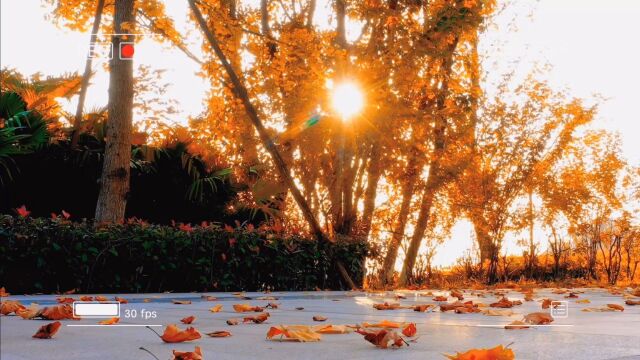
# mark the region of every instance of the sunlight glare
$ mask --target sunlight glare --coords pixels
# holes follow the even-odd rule
[[[340,115],[344,122],[362,110],[364,103],[364,98],[362,92],[356,84],[349,82],[338,84],[333,90],[332,103],[334,108]]]

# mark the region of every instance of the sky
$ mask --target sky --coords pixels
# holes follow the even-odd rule
[[[495,20],[495,25],[481,38],[480,49],[483,54],[483,65],[488,71],[488,82],[513,69],[523,78],[536,63],[553,65],[547,76],[554,88],[565,89],[574,96],[592,99],[596,93],[607,99],[600,108],[599,115],[592,127],[617,131],[621,134],[623,153],[632,164],[640,165],[640,118],[638,104],[640,97],[640,42],[636,37],[640,32],[640,0],[514,0]],[[82,73],[89,35],[58,28],[45,18],[47,11],[40,0],[1,0],[0,5],[0,66],[15,68],[24,74],[40,72],[47,76],[76,71]],[[172,84],[166,96],[174,98],[180,111],[172,116],[172,121],[184,124],[190,116],[195,116],[204,111],[203,101],[207,89],[206,82],[197,76],[198,65],[179,51],[159,44],[148,37],[136,46],[135,65],[141,64],[160,69],[167,69],[162,81]],[[449,265],[471,246],[471,226],[463,219],[454,227],[451,239],[438,252],[434,260],[435,265]],[[108,75],[98,63],[94,67],[97,71],[88,92],[86,108],[104,106],[107,102]],[[179,30],[187,29],[187,0],[167,0],[165,3]],[[193,33],[193,45],[190,49],[201,57],[199,33]],[[504,244],[509,252],[519,251],[512,238]],[[315,19],[326,21],[327,17],[320,4]],[[64,106],[75,113],[75,101]],[[535,235],[541,239],[546,235],[538,228]]]

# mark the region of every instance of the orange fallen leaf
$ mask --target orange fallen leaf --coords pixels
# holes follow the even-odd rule
[[[265,312],[254,316],[250,316],[244,317],[243,322],[252,322],[258,324],[262,323],[267,320],[270,315],[268,312]]]
[[[176,325],[170,323],[166,328],[161,338],[164,342],[173,343],[189,341],[195,340],[201,338],[200,333],[194,327],[189,327],[184,330],[180,330]]]
[[[182,352],[174,350],[173,351],[173,359],[171,360],[203,360],[201,348],[198,346],[196,346],[194,352]]]
[[[219,304],[217,305],[216,305],[209,309],[209,311],[215,313],[219,312],[223,309],[223,305]]]
[[[564,297],[567,298],[577,298],[580,296],[576,294],[577,293],[571,292],[569,294]]]
[[[326,321],[327,319],[327,317],[322,316],[318,315],[314,315],[312,319],[315,321],[321,322],[322,321]]]
[[[633,306],[637,305],[640,305],[640,300],[633,300],[629,299],[624,302],[626,303],[624,304]]]
[[[536,313],[531,313],[526,315],[524,318],[524,322],[535,325],[545,325],[550,323],[554,321],[553,317],[550,314],[542,312],[534,312]]]
[[[278,309],[279,305],[278,303],[270,302],[264,307],[267,308],[274,309]]]
[[[488,306],[492,307],[501,308],[510,308],[514,306],[514,302],[511,301],[504,297],[502,297],[499,301],[495,303],[492,303]]]
[[[127,304],[128,302],[129,301],[125,299],[117,296],[115,297],[115,301],[116,301],[122,304]]]
[[[201,298],[202,299],[206,301],[216,301],[217,299],[218,298],[213,296],[207,295],[202,295]]]
[[[96,296],[95,299],[97,301],[108,301],[108,299],[106,297],[102,296]]]
[[[518,329],[527,329],[530,327],[528,326],[527,326],[525,322],[517,320],[516,320],[505,326],[505,329],[511,329],[509,330]]]
[[[399,328],[401,327],[401,323],[389,321],[387,320],[383,320],[377,323],[370,323],[364,322],[362,323],[362,327],[369,328]]]
[[[373,308],[377,309],[378,310],[395,310],[400,308],[400,304],[398,303],[390,303],[384,302],[386,303],[378,304],[373,304]]]
[[[267,333],[266,338],[270,340],[285,341],[308,342],[315,342],[321,340],[321,335],[313,330],[311,327],[303,325],[280,325],[271,327]]]
[[[447,301],[448,299],[447,297],[443,296],[437,296],[432,299],[434,301],[442,302],[440,301]]]
[[[377,347],[385,349],[389,347],[400,347],[405,344],[408,345],[406,341],[393,330],[382,329],[377,331],[368,331],[363,329],[359,329],[355,331],[363,336],[364,334],[364,339],[375,345]]]
[[[190,317],[186,317],[182,319],[181,318],[181,322],[185,324],[191,324],[195,321],[196,317],[194,316],[188,316]]]
[[[354,330],[353,328],[345,325],[333,325],[327,324],[329,325],[317,325],[313,327],[313,330],[318,333],[323,334],[343,334],[351,332]]]
[[[451,360],[515,360],[515,355],[511,349],[503,347],[504,346],[500,345],[496,347],[491,349],[473,349],[463,353],[458,353],[455,355],[444,355]]]
[[[616,304],[607,304],[607,307],[618,311],[624,311],[624,307],[620,305]]]
[[[416,324],[414,323],[410,323],[402,329],[402,334],[408,337],[414,337],[417,332]]]
[[[49,320],[56,320],[73,319],[78,320],[80,319],[73,316],[73,310],[70,304],[62,304],[56,306],[46,307],[39,312],[38,316],[44,319]]]
[[[436,307],[436,305],[432,304],[419,304],[413,306],[413,310],[417,312],[424,312]]]
[[[187,305],[193,303],[189,300],[179,300],[173,299],[172,302],[174,304],[183,305]]]
[[[464,298],[463,293],[457,290],[451,290],[450,292],[450,296],[458,298],[458,300],[463,300]]]
[[[16,310],[16,314],[23,318],[27,320],[32,319],[38,316],[40,312],[40,309],[39,309],[37,304],[31,304],[29,307]]]
[[[589,299],[582,299],[580,300],[576,300],[575,302],[579,304],[589,304],[591,303]]]
[[[93,297],[91,296],[81,296],[80,299],[80,301],[93,301]]]
[[[236,312],[262,312],[264,309],[261,307],[257,306],[253,306],[246,304],[234,304],[233,307]]]
[[[51,339],[57,332],[61,326],[62,324],[58,321],[54,321],[56,322],[51,323],[41,326],[37,332],[33,335],[33,338],[46,339]]]
[[[118,323],[120,319],[117,317],[113,317],[113,318],[106,320],[101,321],[97,324],[104,325],[112,325]]]
[[[541,305],[542,307],[542,309],[547,309],[551,306],[552,300],[547,298],[544,298]]]
[[[210,337],[214,337],[218,338],[223,337],[228,337],[233,335],[228,331],[214,331],[206,334]]]
[[[6,292],[6,291],[5,287],[1,287],[0,290],[0,297],[5,297],[10,296],[10,293]]]
[[[17,313],[18,309],[19,310],[25,309],[25,306],[20,303],[20,301],[14,300],[7,300],[2,302],[0,305],[0,314],[4,315],[8,315],[12,313]]]

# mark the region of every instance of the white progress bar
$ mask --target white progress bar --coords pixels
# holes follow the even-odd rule
[[[76,317],[104,318],[120,317],[120,303],[116,301],[100,302],[89,302],[77,301],[73,303],[73,315]]]

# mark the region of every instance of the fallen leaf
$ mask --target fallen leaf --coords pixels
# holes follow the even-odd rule
[[[417,332],[416,324],[414,323],[410,323],[402,329],[402,334],[408,337],[414,337]]]
[[[226,323],[231,326],[240,324],[238,319],[228,319],[230,320],[226,320]]]
[[[510,316],[516,314],[511,310],[505,309],[501,310],[491,309],[485,309],[487,310],[482,310],[482,314],[488,316]]]
[[[302,325],[281,325],[277,326],[271,327],[267,333],[266,338],[270,340],[285,341],[310,342],[315,342],[321,340],[321,335],[308,326]]]
[[[543,300],[541,305],[542,307],[542,309],[548,309],[550,306],[553,300],[546,298],[544,299]]]
[[[580,300],[576,300],[575,302],[579,304],[587,304],[591,303],[589,299],[582,299]]]
[[[195,321],[196,317],[194,316],[189,316],[182,319],[181,320],[182,323],[187,324],[191,324]]]
[[[44,319],[49,320],[56,320],[73,319],[78,320],[80,319],[73,316],[73,310],[70,304],[62,304],[56,306],[46,307],[39,312],[38,316]]]
[[[304,310],[304,307],[296,307],[295,310],[300,310],[298,311]]]
[[[61,326],[62,324],[58,321],[54,321],[56,322],[51,323],[41,326],[37,332],[33,335],[33,338],[46,339],[51,339],[57,332]]]
[[[144,303],[148,303],[152,301],[152,299],[148,298],[144,298],[143,301]]]
[[[93,301],[93,297],[91,296],[81,296],[80,299],[80,301]]]
[[[278,297],[270,296],[263,296],[256,298],[256,300],[278,300]]]
[[[217,305],[216,305],[210,308],[209,311],[215,313],[219,312],[223,309],[223,305],[219,304]]]
[[[6,292],[6,291],[5,287],[1,287],[0,290],[0,297],[5,297],[10,296],[10,293]]]
[[[413,310],[417,312],[423,312],[427,311],[436,307],[436,305],[434,304],[419,304],[413,306]]]
[[[394,322],[386,320],[383,320],[377,323],[371,323],[363,322],[361,326],[365,328],[400,328],[402,324],[397,322]]]
[[[503,347],[504,346],[500,345],[496,347],[491,349],[473,349],[468,351],[464,353],[458,353],[455,355],[444,355],[451,360],[515,360],[515,355],[511,349]]]
[[[194,327],[189,327],[184,330],[180,330],[176,325],[170,323],[166,328],[161,338],[164,342],[173,343],[189,341],[195,340],[201,338],[200,333]]]
[[[106,297],[102,296],[96,296],[95,299],[97,301],[108,301],[108,299]]]
[[[517,329],[526,329],[530,327],[528,326],[527,326],[525,322],[517,320],[516,320],[505,326],[505,329],[510,329],[508,330]]]
[[[172,302],[174,304],[183,305],[187,305],[193,303],[189,300],[179,300],[173,299]]]
[[[627,305],[635,306],[636,305],[640,305],[640,300],[634,300],[628,299],[630,300],[626,300],[625,303]]]
[[[173,351],[173,359],[171,360],[203,360],[201,348],[198,346],[196,346],[194,352],[182,352],[174,350]]]
[[[127,304],[128,302],[129,301],[125,299],[117,296],[115,297],[115,301],[116,301],[122,304]]]
[[[253,306],[246,304],[234,304],[233,307],[236,312],[261,312],[265,309],[264,308],[257,306]]]
[[[112,325],[118,323],[120,319],[117,317],[113,317],[113,318],[106,320],[105,320],[98,322],[98,324],[103,325]]]
[[[253,322],[257,324],[263,323],[263,322],[267,320],[270,315],[268,312],[266,312],[262,313],[257,315],[244,317],[243,322]]]
[[[599,307],[585,308],[581,309],[582,312],[612,312],[616,311],[615,309],[604,306],[603,307]]]
[[[274,309],[278,309],[279,305],[278,303],[269,302],[265,307],[266,308]]]
[[[21,309],[16,310],[16,314],[23,318],[24,319],[28,319],[26,320],[32,319],[39,315],[40,310],[37,304],[33,303],[29,307]]]
[[[569,294],[564,297],[567,298],[577,298],[580,296],[576,294],[577,293],[571,292]]]
[[[624,307],[620,305],[616,304],[607,304],[607,307],[618,311],[624,311]]]
[[[389,347],[400,347],[404,344],[408,345],[405,340],[394,331],[392,330],[383,329],[376,331],[368,331],[363,329],[359,329],[355,331],[363,336],[364,334],[364,339],[375,345],[377,347],[385,349]]]
[[[400,304],[398,303],[390,303],[384,302],[386,303],[378,304],[373,304],[373,308],[377,309],[378,310],[395,310],[400,308]]]
[[[322,321],[326,321],[327,319],[327,317],[322,316],[318,315],[314,315],[312,319],[315,321],[321,322]]]
[[[216,331],[205,334],[211,337],[215,337],[217,338],[224,337],[228,337],[233,335],[228,331]]]
[[[492,307],[501,308],[510,308],[514,306],[514,302],[511,301],[504,297],[502,297],[499,301],[495,303],[492,303],[488,306]]]
[[[202,295],[201,298],[202,299],[206,301],[216,301],[217,299],[217,297],[208,295]]]
[[[20,303],[20,301],[14,300],[7,300],[2,302],[0,305],[0,314],[4,315],[8,315],[12,313],[17,313],[18,309],[19,310],[25,309],[25,306]]]
[[[463,293],[458,290],[451,290],[450,292],[450,296],[458,298],[458,300],[463,300],[464,298]]]
[[[448,301],[448,298],[444,296],[437,296],[432,299],[433,301],[437,301],[440,302],[444,301]]]
[[[546,325],[554,321],[553,317],[548,313],[540,312],[534,312],[536,313],[531,313],[526,315],[524,318],[524,322],[534,325]]]
[[[343,334],[352,332],[354,329],[351,327],[344,325],[332,325],[328,324],[330,325],[317,325],[312,327],[315,332],[322,334]]]

